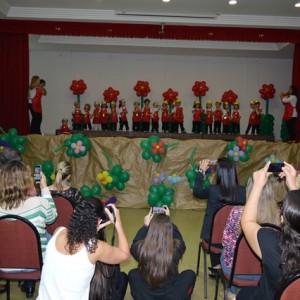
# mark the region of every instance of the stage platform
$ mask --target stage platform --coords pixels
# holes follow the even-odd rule
[[[217,140],[232,141],[238,136],[251,140],[264,141],[274,142],[276,137],[269,135],[245,135],[223,134],[206,134],[184,133],[167,133],[159,132],[161,133],[151,132],[144,132],[122,131],[97,131],[93,130],[77,131],[74,130],[70,133],[82,133],[88,137],[115,137],[138,138],[147,138],[153,135],[157,135],[161,138],[170,138],[180,140],[200,139],[213,140]],[[56,135],[61,135],[60,130],[56,130]]]

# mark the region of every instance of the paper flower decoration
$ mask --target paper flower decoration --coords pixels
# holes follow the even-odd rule
[[[86,156],[87,152],[91,150],[91,144],[89,138],[85,137],[82,133],[77,133],[79,134],[73,134],[70,138],[66,139],[62,145],[55,150],[55,152],[59,151],[62,147],[67,147],[67,151],[66,152],[69,157],[73,157],[77,158]]]
[[[136,95],[139,97],[146,97],[149,93],[151,91],[149,85],[148,81],[137,81],[136,85],[134,87],[134,91],[136,91]]]
[[[232,160],[237,162],[239,161],[244,162],[248,161],[250,157],[249,155],[253,148],[251,144],[250,146],[248,143],[248,140],[241,137],[237,137],[236,140],[228,144],[226,148],[227,153],[227,157]]]
[[[192,88],[193,91],[195,96],[197,97],[201,97],[206,95],[206,92],[210,89],[207,86],[205,81],[200,81],[202,82],[196,81],[195,82]]]
[[[227,102],[232,105],[235,103],[238,97],[239,96],[232,91],[233,90],[229,90],[225,92],[224,93],[221,100],[223,103],[226,102]]]
[[[102,172],[97,174],[97,178],[101,183],[107,190],[111,190],[115,188],[119,191],[121,191],[125,189],[125,183],[129,181],[130,177],[129,173],[123,170],[123,168],[119,165],[113,165],[112,161],[108,155],[104,150],[103,153],[107,160],[110,167],[110,170],[106,170]]]
[[[9,129],[8,133],[6,133],[0,126],[0,130],[3,134],[4,135],[0,136],[0,142],[2,142],[2,147],[10,147],[16,150],[21,154],[25,152],[25,146],[24,146],[27,140],[28,139],[24,136],[19,136],[17,130],[14,128]]]
[[[73,80],[71,86],[70,85],[70,90],[72,91],[74,95],[80,95],[84,93],[87,88],[87,86],[81,78],[80,80],[76,81],[78,80]]]
[[[169,144],[165,144],[162,140],[161,142],[159,136],[151,136],[146,140],[142,140],[140,143],[141,148],[145,150],[142,153],[142,155],[143,159],[148,160],[152,158],[153,162],[158,163],[162,160],[162,154],[166,154],[167,150],[167,148],[178,144],[179,142]]]
[[[163,98],[169,103],[167,104],[172,104],[176,101],[178,94],[178,92],[176,91],[172,91],[174,90],[170,88],[162,94]]]
[[[115,90],[111,87],[110,87],[104,91],[103,94],[105,102],[109,103],[113,102],[111,101],[117,102],[118,98],[118,95],[121,93],[117,90]]]
[[[181,177],[174,174],[170,176],[167,176],[165,172],[161,171],[160,173],[156,173],[153,179],[154,184],[153,184],[149,187],[148,202],[149,206],[155,206],[160,207],[164,205],[167,205],[169,208],[174,200],[174,185],[177,183],[181,182]],[[168,188],[164,183],[164,182],[167,177],[169,182],[171,182],[171,184]]]
[[[275,89],[273,84],[263,84],[261,89],[259,91],[260,95],[261,93],[261,98],[265,100],[269,99],[273,99],[276,92],[276,89]]]

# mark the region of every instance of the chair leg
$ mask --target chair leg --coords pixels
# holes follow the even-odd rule
[[[197,265],[196,274],[198,277],[199,273],[200,264],[201,250],[202,247],[201,246],[201,241],[199,243],[198,250]]]
[[[6,282],[6,286],[7,300],[10,300],[10,282],[8,279]]]
[[[207,299],[207,253],[205,249],[203,249],[204,261],[204,298]]]
[[[217,300],[218,298],[218,293],[219,281],[220,277],[219,270],[216,275],[216,279],[215,290],[215,296],[214,300]]]

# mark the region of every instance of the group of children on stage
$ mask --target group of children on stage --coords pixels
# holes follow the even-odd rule
[[[74,102],[74,110],[72,113],[72,118],[73,130],[89,130],[116,131],[119,123],[119,131],[123,131],[124,126],[126,131],[129,131],[128,118],[128,111],[126,107],[126,101],[123,99],[119,101],[119,109],[114,101],[108,104],[104,101],[100,104],[99,100],[94,102],[94,110],[91,112],[91,105],[86,103],[82,111],[80,107],[80,102]],[[185,133],[183,108],[182,108],[180,99],[178,99],[172,104],[171,108],[167,101],[164,100],[161,107],[158,102],[154,102],[151,108],[149,99],[144,99],[142,109],[139,101],[135,101],[132,113],[132,130],[144,132],[159,132],[159,121],[161,120],[163,132],[169,132],[178,133],[180,128],[181,133]],[[218,100],[215,103],[215,109],[213,109],[213,104],[211,100],[207,100],[205,111],[201,106],[200,100],[195,100],[193,108],[193,120],[192,133],[202,133],[202,122],[205,122],[205,133],[226,134],[231,133],[236,134],[240,134],[240,124],[241,114],[239,108],[240,106],[238,102],[234,102],[232,112],[230,112],[230,107],[227,101],[223,103]],[[251,129],[251,134],[259,134],[259,128],[261,120],[262,109],[260,106],[260,100],[250,101],[250,112],[248,126],[246,130],[247,135]],[[63,118],[60,130],[63,133],[69,133],[70,129],[67,118]]]

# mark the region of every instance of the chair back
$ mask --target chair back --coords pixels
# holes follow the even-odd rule
[[[213,221],[211,231],[211,237],[210,244],[221,244],[222,242],[223,236],[223,232],[229,215],[231,211],[234,206],[240,206],[240,204],[232,203],[228,204],[226,204],[219,208],[215,213],[213,217]]]
[[[241,233],[237,241],[234,255],[232,268],[229,280],[229,287],[233,284],[237,286],[257,286],[259,282],[258,280],[252,280],[238,279],[233,276],[238,275],[262,275],[262,266],[260,258],[253,252],[246,239],[243,233]]]
[[[0,216],[0,268],[34,269],[41,270],[42,266],[42,254],[40,238],[38,231],[32,223],[26,219],[17,215]],[[1,274],[1,271],[0,278],[3,278]]]
[[[276,294],[274,299],[277,300],[297,300],[299,299],[300,291],[300,272],[296,272],[285,284],[283,284]]]
[[[60,197],[54,197],[53,199],[56,206],[57,212],[57,218],[54,223],[51,224],[46,226],[46,229],[49,234],[53,235],[54,231],[60,226],[67,227],[70,218],[74,210],[74,208],[72,202],[68,199],[62,196],[58,196]]]

